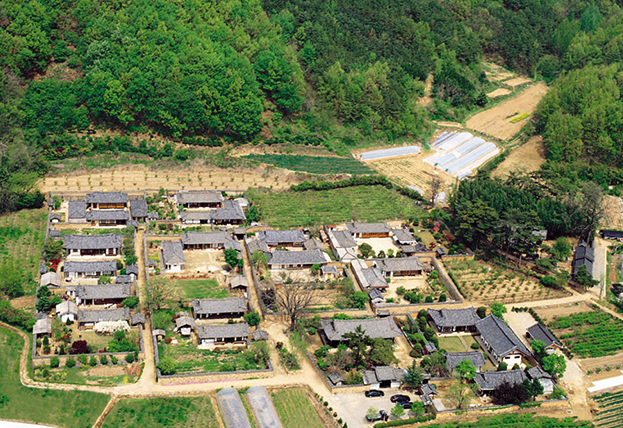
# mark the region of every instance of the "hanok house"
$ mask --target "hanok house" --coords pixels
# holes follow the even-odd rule
[[[223,206],[224,199],[221,192],[213,190],[201,190],[199,191],[183,191],[176,194],[175,198],[177,205],[186,208],[222,208]]]
[[[476,338],[487,352],[493,361],[497,364],[505,362],[509,368],[517,364],[521,366],[523,357],[533,366],[537,366],[537,362],[533,355],[519,338],[504,321],[493,315],[490,315],[485,318],[478,321],[475,325],[477,330],[481,334]]]
[[[62,282],[62,278],[60,273],[49,271],[51,272],[44,273],[41,277],[40,284],[41,286],[56,287],[60,287]]]
[[[581,242],[576,249],[576,251],[573,262],[573,275],[575,276],[582,265],[585,265],[587,269],[589,275],[592,275],[593,269],[593,264],[595,260],[594,248],[589,247],[585,242]]]
[[[460,363],[464,360],[472,361],[471,362],[479,373],[482,367],[486,366],[486,361],[482,353],[478,351],[469,351],[471,352],[466,352],[446,353],[446,362],[449,370],[452,374]]]
[[[107,192],[97,191],[86,195],[86,202],[87,208],[95,210],[122,210],[128,208],[129,198],[127,193],[115,191],[113,192]]]
[[[120,234],[112,234],[89,235],[81,235],[75,234],[69,235],[64,238],[64,247],[67,252],[67,257],[76,256],[117,256],[121,254],[122,242],[122,238]]]
[[[113,309],[87,310],[78,310],[78,328],[83,330],[86,329],[88,330],[93,328],[97,323],[101,322],[130,321],[130,312],[129,308],[117,308]]]
[[[111,226],[126,225],[129,219],[129,215],[128,211],[124,210],[92,210],[87,212],[86,217],[87,222],[91,224],[91,226],[101,226],[99,227]]]
[[[375,288],[369,290],[368,293],[370,300],[373,305],[377,305],[384,302],[385,300],[383,295],[380,290]]]
[[[541,367],[537,366],[531,368],[526,371],[527,376],[532,380],[538,379],[543,387],[543,394],[549,394],[553,392],[555,384],[554,383],[554,379],[552,375],[545,371]]]
[[[521,384],[526,378],[523,370],[520,369],[501,371],[487,371],[475,374],[474,380],[480,388],[479,394],[486,395],[496,389],[505,382],[507,382],[511,385]]]
[[[360,326],[371,339],[380,338],[392,340],[402,336],[402,332],[395,322],[392,316],[383,318],[345,320],[321,319],[321,339],[327,344],[333,346],[337,346],[338,344],[347,340],[343,335],[349,333],[354,333],[357,326]]]
[[[46,316],[45,318],[39,319],[37,320],[35,325],[33,327],[33,334],[37,336],[46,335],[51,335],[52,331],[52,320]]]
[[[545,349],[548,354],[554,353],[555,349],[561,349],[563,348],[560,342],[558,341],[547,327],[540,323],[537,323],[527,329],[527,338],[531,340],[537,340],[543,342],[545,345]]]
[[[268,246],[272,248],[277,247],[299,247],[303,248],[307,239],[302,231],[297,229],[292,230],[267,230],[258,232],[257,236],[266,242]]]
[[[323,280],[328,281],[337,279],[339,275],[338,271],[336,266],[322,266],[321,271],[322,276]]]
[[[601,233],[604,239],[616,240],[620,241],[623,240],[623,231],[611,230],[602,230]]]
[[[73,322],[77,318],[78,310],[77,305],[74,301],[66,300],[56,306],[56,314],[63,323],[67,322],[68,320]]]
[[[213,299],[200,299],[192,300],[192,308],[194,317],[198,320],[200,319],[223,318],[234,318],[241,317],[247,312],[247,306],[244,297],[233,297],[235,298]]]
[[[362,372],[363,378],[363,383],[366,385],[370,385],[370,389],[389,388],[399,388],[406,375],[406,371],[405,369],[389,366],[377,366],[370,370],[365,370]]]
[[[201,325],[197,327],[197,336],[200,345],[219,345],[229,343],[243,342],[244,344],[248,343],[251,334],[248,323],[244,323],[213,325]]]
[[[78,200],[74,201],[68,201],[68,212],[67,221],[70,223],[86,223],[86,202],[83,200]]]
[[[116,304],[120,304],[127,298],[132,296],[131,288],[131,284],[107,284],[105,285],[95,285],[91,286],[87,285],[77,285],[71,292],[68,286],[68,294],[74,294],[77,305],[95,305]]]
[[[223,203],[223,208],[219,208],[211,211],[211,223],[218,225],[239,225],[244,223],[246,219],[244,212],[238,200],[225,200]]]
[[[56,213],[49,215],[49,219],[51,223],[57,223],[61,221],[61,215],[57,213]]]
[[[236,276],[231,276],[229,279],[229,285],[232,290],[239,290],[245,292],[248,290],[249,284],[247,278],[243,275],[234,275]]]
[[[184,250],[196,250],[215,249],[222,250],[232,248],[240,252],[243,250],[240,244],[231,238],[230,234],[224,231],[213,231],[211,232],[187,232],[181,235],[181,240]]]
[[[139,268],[136,264],[126,265],[126,274],[131,276],[133,282],[134,281],[135,281],[139,274]]]
[[[329,230],[328,226],[325,230],[329,239],[329,243],[332,251],[337,256],[340,261],[348,262],[357,260],[357,243],[348,231]]]
[[[75,280],[81,278],[98,278],[106,275],[111,276],[115,276],[117,271],[117,260],[110,260],[108,261],[86,261],[82,262],[66,261],[64,264],[64,272],[66,280]]]
[[[182,272],[185,268],[185,264],[186,260],[183,251],[183,246],[181,241],[162,241],[161,245],[162,247],[162,263],[165,271],[170,272]]]
[[[327,254],[319,250],[286,251],[280,250],[274,250],[271,254],[268,264],[269,268],[273,270],[302,269],[308,269],[317,264],[322,266],[325,265],[331,261]]]
[[[409,245],[413,245],[418,244],[416,240],[409,230],[405,229],[393,229],[393,240],[400,246]]]
[[[346,384],[346,380],[342,374],[336,371],[333,371],[326,375],[328,376],[327,377],[333,386],[340,386]]]
[[[389,286],[389,285],[379,269],[375,268],[368,268],[366,262],[357,258],[351,263],[352,270],[357,281],[364,290],[377,289],[386,290]]]
[[[475,324],[480,320],[480,318],[473,307],[468,308],[454,309],[443,309],[439,310],[433,309],[427,309],[428,316],[435,330],[440,333],[463,332],[475,332],[476,330]]]
[[[324,247],[321,241],[317,239],[313,238],[312,239],[308,239],[304,244],[303,246],[305,250],[312,250],[317,249],[323,251],[324,251]]]
[[[145,220],[148,214],[148,208],[147,203],[145,199],[131,199],[130,202],[130,213],[133,220],[138,221]]]
[[[385,223],[364,223],[355,222],[351,223],[348,223],[347,226],[348,231],[356,238],[364,239],[367,238],[382,238],[390,236],[391,228]]]
[[[388,258],[375,260],[375,264],[381,272],[384,278],[392,278],[395,276],[421,276],[425,268],[418,257],[410,257],[406,258]]]
[[[176,332],[183,336],[190,336],[192,332],[195,327],[195,322],[192,317],[186,315],[182,315],[176,319],[176,326],[174,330]]]
[[[144,328],[146,321],[146,317],[145,315],[140,313],[136,313],[131,316],[131,325],[132,327],[140,325]]]

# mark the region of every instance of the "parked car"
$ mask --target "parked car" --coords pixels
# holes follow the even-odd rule
[[[366,416],[366,420],[369,422],[373,422],[383,420],[387,420],[387,414],[384,410],[380,410],[378,415],[373,416],[367,415]]]
[[[368,397],[382,397],[384,396],[384,392],[379,390],[369,390],[365,392],[365,396]]]
[[[411,400],[410,396],[399,394],[396,395],[393,395],[390,399],[390,400],[392,403],[399,402],[410,402]]]
[[[410,402],[398,402],[398,403],[403,409],[407,409],[407,410],[412,408],[412,403]]]

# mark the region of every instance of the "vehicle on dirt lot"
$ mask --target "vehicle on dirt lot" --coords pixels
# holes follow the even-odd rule
[[[387,414],[384,410],[380,410],[378,415],[373,416],[367,415],[366,416],[366,420],[369,422],[373,422],[382,420],[386,420],[388,419],[388,415]]]
[[[384,392],[379,390],[369,390],[365,392],[365,396],[368,397],[382,397],[384,396]]]
[[[396,404],[400,404],[399,405],[404,408],[402,409],[407,409],[407,410],[412,408],[412,403],[410,402],[399,402]]]
[[[411,400],[409,396],[400,394],[396,394],[398,395],[393,395],[390,399],[390,400],[392,403],[397,402],[410,402]]]

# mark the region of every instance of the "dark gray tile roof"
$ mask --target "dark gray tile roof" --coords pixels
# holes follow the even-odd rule
[[[515,351],[518,351],[529,357],[533,357],[533,355],[519,338],[504,321],[493,315],[490,315],[485,318],[478,321],[475,325],[478,331],[491,347],[496,354],[502,358]]]
[[[271,253],[272,256],[268,262],[268,266],[279,265],[304,265],[325,264],[330,261],[329,257],[323,252],[319,250],[288,251],[276,250]]]
[[[68,219],[86,219],[86,202],[82,200],[75,201],[68,201]]]
[[[337,274],[337,267],[335,266],[322,266],[321,270],[323,274],[329,274],[327,273]]]
[[[474,326],[480,319],[473,307],[468,308],[454,309],[443,309],[439,310],[433,309],[428,309],[427,312],[437,327],[443,327]]]
[[[333,385],[338,385],[340,382],[345,384],[346,380],[342,374],[338,372],[334,371],[333,371],[327,375],[328,379],[330,380]]]
[[[382,275],[380,270],[376,268],[372,268],[368,269],[362,269],[361,271],[367,283],[367,288],[388,288],[389,285]]]
[[[320,249],[318,250],[324,251],[324,247],[321,241],[317,239],[313,238],[308,240],[304,242],[304,248],[307,250]]]
[[[536,340],[542,341],[545,345],[547,347],[554,345],[560,347],[562,347],[560,343],[553,335],[546,326],[540,323],[537,323],[527,329],[528,332],[533,339]]]
[[[208,325],[201,325],[197,327],[197,335],[199,339],[215,339],[226,338],[247,337],[251,335],[248,323],[238,323],[236,324]]]
[[[232,288],[243,287],[248,288],[249,284],[247,278],[243,275],[236,275],[231,277],[230,277],[229,281],[230,283],[230,287]]]
[[[438,391],[436,389],[435,385],[428,383],[424,383],[426,384],[422,384],[420,388],[423,394],[430,395],[438,395]]]
[[[603,235],[605,239],[623,239],[623,231],[611,230],[602,230]]]
[[[129,200],[128,194],[123,192],[116,191],[108,192],[97,191],[86,195],[86,204],[99,203],[127,203]]]
[[[130,320],[130,313],[129,308],[117,308],[113,309],[91,310],[78,310],[78,322],[81,323],[107,321],[119,321],[123,320],[128,321]]]
[[[327,337],[332,341],[344,341],[343,335],[347,333],[354,332],[356,327],[360,325],[365,330],[365,334],[372,338],[379,338],[390,339],[402,336],[402,333],[392,317],[384,318],[362,319],[346,320],[341,320],[321,319],[321,325]]]
[[[208,222],[212,219],[212,215],[211,211],[201,210],[203,211],[184,211],[180,213],[180,218],[183,222],[198,221],[204,221]]]
[[[139,324],[143,324],[144,325],[146,321],[146,319],[145,315],[140,313],[137,313],[131,316],[131,325],[134,326]]]
[[[62,315],[68,313],[72,313],[77,315],[78,310],[77,305],[74,301],[66,300],[61,303],[57,305],[56,306],[56,311],[57,315]]]
[[[424,349],[430,354],[439,351],[433,342],[426,342],[424,345]]]
[[[523,370],[519,369],[514,370],[498,371],[488,371],[480,373],[476,373],[474,380],[480,387],[481,390],[487,391],[494,390],[503,383],[507,382],[513,385],[522,383],[526,377]]]
[[[183,245],[216,245],[225,248],[225,249],[232,248],[240,252],[242,249],[241,245],[231,237],[229,233],[224,231],[213,231],[211,232],[187,232],[181,235],[181,241]]]
[[[148,219],[152,220],[156,219],[155,220],[159,219],[159,213],[155,211],[151,211],[153,212],[149,212],[147,216],[148,218]]]
[[[130,284],[133,282],[131,276],[129,275],[118,275],[115,279],[115,283],[118,284]]]
[[[372,301],[379,299],[384,300],[383,294],[376,288],[372,288],[368,293],[368,295]]]
[[[122,238],[120,234],[112,234],[86,235],[72,234],[64,237],[64,249],[97,249],[122,248]]]
[[[380,259],[376,260],[376,264],[379,269],[383,272],[390,272],[413,271],[424,270],[424,266],[421,262],[418,257],[403,257],[401,258],[390,258]]]
[[[61,215],[57,213],[54,213],[50,215],[49,218],[50,222],[52,220],[56,220],[60,221],[61,219]]]
[[[233,313],[246,312],[247,308],[244,297],[235,297],[234,298],[214,299],[200,299],[192,300],[192,306],[195,314],[205,314],[209,315],[214,314],[216,315],[221,314],[228,314]]]
[[[95,272],[116,272],[117,268],[117,264],[115,260],[108,261],[66,261],[64,264],[64,272],[88,273]]]
[[[103,299],[124,299],[131,296],[131,286],[128,284],[108,284],[104,285],[80,285],[75,288],[76,297],[83,299],[94,299],[98,300]]]
[[[195,326],[195,322],[193,318],[187,315],[184,315],[179,317],[174,321],[176,322],[176,326],[175,330],[178,330],[184,327],[189,327],[194,328]]]
[[[262,330],[258,328],[253,333],[253,340],[259,341],[260,340],[268,340],[268,338],[269,336],[267,332]]]
[[[545,371],[539,366],[536,366],[531,368],[526,371],[527,376],[532,379],[553,379],[553,376],[549,374],[549,373]]]
[[[409,230],[405,229],[394,229],[393,232],[394,237],[397,242],[401,244],[416,243],[416,241],[414,237],[410,232]]]
[[[353,234],[359,233],[366,234],[374,234],[389,233],[391,230],[389,226],[385,223],[365,223],[355,222],[353,223],[348,223],[347,226],[348,230]]]
[[[138,275],[139,273],[139,268],[136,264],[126,265],[126,274],[133,274]]]
[[[224,199],[220,191],[212,190],[202,190],[200,191],[186,191],[177,193],[176,197],[178,204],[197,203],[214,203],[223,202]]]
[[[389,366],[377,366],[370,370],[366,370],[363,372],[364,378],[364,383],[367,384],[382,382],[387,381],[402,381],[406,375],[406,371],[400,368]]]
[[[173,265],[178,264],[185,264],[186,262],[181,241],[162,241],[162,251],[163,261],[165,265],[169,264]]]
[[[156,267],[158,266],[158,262],[155,260],[150,258],[146,261],[146,265],[149,267]]]
[[[594,252],[594,248],[589,247],[583,242],[578,245],[574,258],[573,265],[573,274],[575,275],[580,267],[583,265],[586,265],[589,274],[592,274],[593,269],[593,265],[595,258]]]
[[[423,252],[427,250],[424,244],[420,243],[419,243],[415,245],[408,245],[402,246],[402,250],[403,252],[408,254],[420,252]]]
[[[33,327],[33,334],[51,334],[52,330],[52,320],[46,316],[45,318],[39,319],[37,320],[35,325]]]
[[[128,211],[124,210],[92,210],[87,212],[86,217],[87,221],[117,220],[118,221],[129,220],[129,215]]]
[[[343,248],[353,248],[357,247],[357,243],[349,231],[339,231],[331,231],[336,240],[338,245]]]
[[[147,217],[148,212],[148,208],[147,203],[145,199],[134,199],[130,201],[130,209],[132,217],[137,218],[142,218]]]
[[[212,220],[229,221],[227,220],[234,221],[234,220],[241,221],[247,219],[238,201],[232,200],[225,200],[223,203],[223,208],[218,208],[211,211],[212,216]]]
[[[294,229],[292,230],[267,230],[258,232],[257,235],[262,239],[266,241],[269,246],[275,246],[288,244],[293,243],[303,245],[307,239],[301,230]]]
[[[42,275],[46,273],[47,273],[48,269],[46,264],[43,260],[40,266],[39,273]]]
[[[55,238],[60,238],[61,236],[61,231],[56,229],[50,229],[49,232],[49,236]]]
[[[258,251],[261,251],[265,253],[269,253],[270,251],[268,246],[265,241],[262,240],[257,237],[249,237],[251,238],[247,238],[246,242],[248,247],[249,252],[251,255]]]
[[[478,368],[486,366],[486,360],[482,353],[478,351],[473,351],[469,352],[446,353],[446,361],[449,369],[453,369],[457,367],[463,360],[468,360],[472,362],[474,366]]]

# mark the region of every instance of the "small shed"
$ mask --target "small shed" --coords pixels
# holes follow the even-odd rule
[[[333,371],[327,375],[328,378],[334,386],[338,386],[346,384],[346,380],[342,374],[336,371]]]
[[[140,313],[137,313],[131,316],[131,325],[134,326],[140,325],[145,326],[146,319],[145,315]]]
[[[41,277],[40,286],[56,287],[60,287],[60,286],[62,282],[61,274],[56,272],[51,271],[42,275]]]
[[[243,275],[238,275],[230,277],[230,288],[232,289],[236,289],[244,291],[248,291],[247,290],[249,286],[247,278]]]
[[[163,339],[166,335],[166,331],[161,329],[155,329],[152,334],[158,341]]]
[[[254,331],[252,336],[254,341],[267,340],[268,340],[268,332],[262,330],[258,328]]]
[[[38,335],[43,335],[48,334],[48,335],[52,333],[52,322],[50,318],[47,317],[42,319],[37,320],[37,321],[33,328],[33,334]]]
[[[52,213],[49,218],[51,223],[59,223],[61,220],[61,215],[57,213]]]
[[[78,310],[77,305],[74,301],[66,300],[56,306],[56,313],[60,320],[65,323],[69,320],[73,322],[77,318]]]
[[[50,228],[49,233],[49,237],[54,238],[60,238],[61,236],[61,231],[54,228]]]
[[[377,305],[375,304],[383,303],[385,299],[383,295],[379,289],[375,288],[372,288],[368,293],[371,303]]]
[[[176,319],[176,324],[175,331],[183,336],[190,336],[192,332],[195,327],[195,321],[191,317],[187,315],[183,315]]]
[[[153,212],[149,212],[147,216],[147,221],[152,222],[152,221],[156,221],[159,219],[159,215],[158,212],[152,211]]]
[[[321,269],[322,274],[323,278],[325,281],[334,280],[338,278],[339,274],[337,269],[336,266],[322,266]]]

